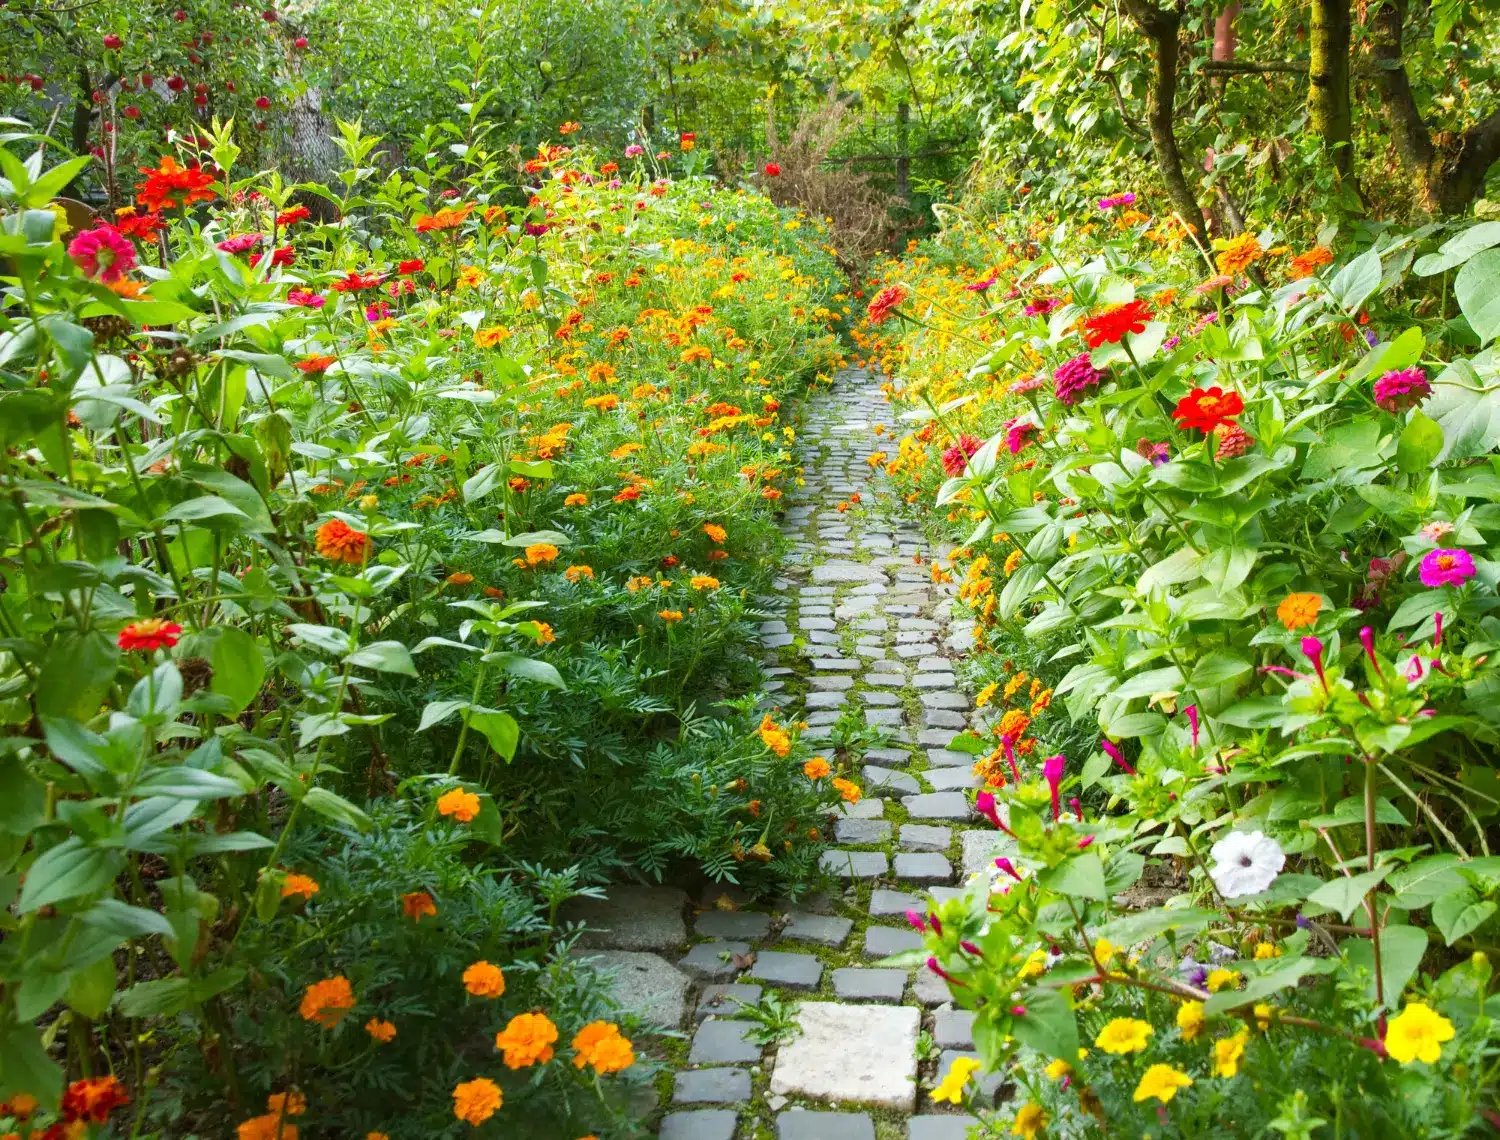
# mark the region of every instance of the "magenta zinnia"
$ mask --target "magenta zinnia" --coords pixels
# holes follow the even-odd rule
[[[982,445],[982,441],[970,435],[962,435],[957,442],[942,453],[941,461],[945,471],[951,477],[956,477],[962,474],[967,466],[968,460]]]
[[[115,283],[136,266],[135,246],[112,225],[104,224],[92,229],[80,232],[68,246],[68,253],[84,274],[105,284]]]
[[[1428,552],[1421,561],[1419,572],[1422,583],[1430,588],[1461,585],[1476,574],[1473,556],[1466,550],[1459,548],[1439,548]]]
[[[1417,406],[1427,399],[1433,389],[1422,368],[1414,367],[1408,369],[1389,371],[1376,380],[1373,387],[1374,400],[1383,410],[1395,414]]]
[[[1105,375],[1092,366],[1089,353],[1085,352],[1069,360],[1054,371],[1054,393],[1057,399],[1065,405],[1072,406],[1091,388],[1099,386]]]

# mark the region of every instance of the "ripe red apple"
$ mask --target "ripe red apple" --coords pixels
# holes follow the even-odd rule
[[[122,46],[122,39],[116,34],[110,33],[103,36],[103,43],[106,48],[110,50],[119,50]]]
[[[141,112],[138,106],[134,105],[128,105],[123,110],[124,117],[131,120],[136,120],[140,118]]]

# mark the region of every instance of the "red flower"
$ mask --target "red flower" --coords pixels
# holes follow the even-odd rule
[[[781,167],[776,162],[768,162],[764,168],[764,174],[769,177],[778,177],[781,173]]]
[[[303,205],[297,205],[279,213],[275,219],[278,226],[289,226],[297,222],[307,219],[310,215],[310,209]]]
[[[962,435],[954,445],[944,451],[941,458],[945,472],[951,477],[958,477],[967,468],[968,459],[978,451],[982,445],[982,441],[970,435]]]
[[[296,253],[293,246],[287,245],[274,250],[271,256],[271,263],[273,267],[290,266],[294,264],[296,259]],[[250,257],[250,266],[255,267],[262,259],[263,255],[259,253],[253,253]]]
[[[397,275],[401,276],[405,276],[421,272],[425,266],[423,259],[418,258],[400,261],[397,268]]]
[[[384,275],[378,274],[370,274],[362,275],[351,270],[344,279],[333,283],[332,288],[339,292],[356,292],[378,288],[384,281]]]
[[[1195,388],[1178,402],[1172,413],[1173,418],[1181,421],[1180,426],[1185,429],[1196,429],[1206,434],[1227,423],[1244,410],[1243,400],[1238,393],[1224,391],[1217,386],[1206,389]]]
[[[1139,299],[1128,303],[1109,306],[1085,321],[1083,338],[1090,348],[1097,348],[1103,344],[1120,342],[1127,333],[1136,334],[1143,332],[1152,314],[1149,305]]]
[[[867,306],[867,316],[870,324],[880,324],[907,298],[908,294],[906,289],[898,284],[881,290]]]
[[[65,1122],[89,1121],[95,1123],[104,1123],[113,1109],[128,1103],[129,1099],[121,1082],[113,1076],[77,1080],[69,1085],[62,1098],[61,1111]]]
[[[116,226],[120,233],[133,238],[151,240],[158,231],[165,229],[166,223],[158,213],[137,214],[133,207],[127,207],[117,215]]]
[[[183,631],[183,627],[176,623],[157,618],[148,618],[136,621],[124,627],[117,636],[117,644],[122,650],[150,652],[160,648],[169,648],[176,645]]]
[[[162,157],[158,168],[138,168],[148,177],[137,188],[137,201],[153,213],[180,205],[186,206],[198,201],[211,202],[216,196],[212,188],[214,177],[199,166],[181,167],[172,155]]]
[[[294,367],[308,375],[320,375],[337,362],[337,358],[330,355],[313,355],[295,363]]]

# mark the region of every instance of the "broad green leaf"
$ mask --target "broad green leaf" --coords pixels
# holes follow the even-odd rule
[[[515,653],[505,652],[486,654],[482,659],[487,662],[499,664],[502,669],[509,674],[556,688],[565,690],[567,686],[561,675],[555,667],[549,663]]]
[[[1340,966],[1340,960],[1331,958],[1323,959],[1297,957],[1266,973],[1252,977],[1242,991],[1226,990],[1213,995],[1205,1002],[1205,1013],[1211,1016],[1260,1001],[1271,994],[1296,984],[1304,977],[1314,974],[1328,974]]]
[[[1061,990],[1034,987],[1021,992],[1018,1004],[1025,1009],[1024,1015],[1014,1017],[1011,1023],[1013,1036],[1023,1044],[1048,1057],[1065,1060],[1072,1064],[1076,1064],[1079,1045],[1076,1016]]]
[[[1444,439],[1441,426],[1418,410],[1414,410],[1409,422],[1399,438],[1396,459],[1398,469],[1407,474],[1420,474],[1428,470],[1443,448]]]
[[[1381,256],[1372,248],[1344,266],[1336,273],[1329,285],[1331,291],[1345,310],[1351,314],[1356,314],[1379,286],[1382,279]]]
[[[1057,867],[1039,872],[1037,881],[1046,888],[1067,896],[1101,900],[1108,897],[1104,868],[1097,855],[1090,851],[1071,857]]]
[[[357,806],[333,792],[323,787],[312,787],[305,795],[302,802],[308,807],[334,822],[361,831],[369,830],[370,824],[369,817]]]
[[[488,464],[466,480],[461,488],[465,504],[475,502],[492,492],[501,482],[505,474],[504,467],[500,464]]]
[[[1497,909],[1497,902],[1481,899],[1470,887],[1466,887],[1444,895],[1432,904],[1432,919],[1449,947],[1459,939],[1472,932],[1491,917]]]
[[[1387,1009],[1400,1007],[1402,991],[1416,972],[1429,946],[1427,933],[1422,927],[1390,925],[1380,932],[1381,971]],[[1368,939],[1357,938],[1344,941],[1339,945],[1351,964],[1366,971],[1366,1000],[1373,1003],[1376,995],[1374,968],[1374,947]]]
[[[1252,670],[1254,666],[1240,655],[1226,650],[1217,650],[1201,658],[1193,668],[1190,684],[1195,690],[1220,685]]]
[[[417,672],[406,646],[398,641],[385,640],[363,645],[345,658],[348,664],[358,667],[374,669],[378,671],[399,673],[415,677]]]
[[[1479,253],[1466,262],[1456,275],[1453,283],[1454,295],[1462,311],[1482,343],[1492,341],[1500,331],[1500,250],[1491,248]]]
[[[27,914],[41,907],[89,895],[106,889],[124,866],[124,857],[119,851],[85,846],[78,836],[70,836],[61,843],[43,852],[27,873],[17,908],[18,913]]]
[[[257,641],[241,628],[225,625],[219,629],[209,658],[214,672],[210,683],[212,692],[228,698],[237,713],[248,707],[258,694],[265,677],[266,669],[263,654]]]
[[[1239,701],[1217,714],[1216,719],[1232,726],[1249,729],[1267,728],[1281,724],[1288,714],[1283,698],[1275,696],[1256,696]]]
[[[1465,887],[1465,882],[1455,869],[1463,863],[1458,855],[1443,853],[1422,858],[1395,872],[1388,878],[1388,884],[1394,895],[1393,902],[1404,909],[1413,910],[1430,905],[1443,895]]]
[[[1307,901],[1337,912],[1342,920],[1347,921],[1354,910],[1362,904],[1369,893],[1384,880],[1393,868],[1388,864],[1374,870],[1351,876],[1341,876],[1327,882],[1309,895]]]
[[[519,725],[513,717],[503,711],[474,709],[468,713],[468,722],[473,729],[484,736],[494,751],[509,761],[513,760],[519,739]]]

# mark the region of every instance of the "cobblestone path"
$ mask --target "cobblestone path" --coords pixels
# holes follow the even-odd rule
[[[999,837],[975,818],[969,805],[972,759],[943,748],[970,720],[973,700],[958,687],[953,660],[966,646],[965,634],[949,629],[950,588],[932,585],[921,530],[872,472],[867,459],[882,443],[870,429],[891,416],[875,377],[852,369],[810,400],[799,449],[807,481],[787,510],[784,527],[794,544],[778,586],[777,617],[760,627],[773,706],[810,724],[804,737],[816,746],[846,714],[887,729],[887,741],[864,752],[861,771],[864,799],[847,806],[823,862],[833,888],[802,903],[759,907],[717,887],[696,900],[665,888],[616,887],[607,902],[586,907],[603,959],[618,968],[623,999],[659,1023],[682,1029],[688,1043],[664,1106],[659,1140],[964,1140],[971,1117],[943,1111],[927,1094],[960,1056],[973,1056],[969,1014],[953,1009],[945,983],[925,969],[881,969],[878,960],[921,944],[904,915],[989,864]],[[796,1035],[779,1045],[758,1046],[739,1002],[756,1003],[769,989],[798,1006]],[[992,1077],[982,1093],[993,1097],[999,1080]]]

